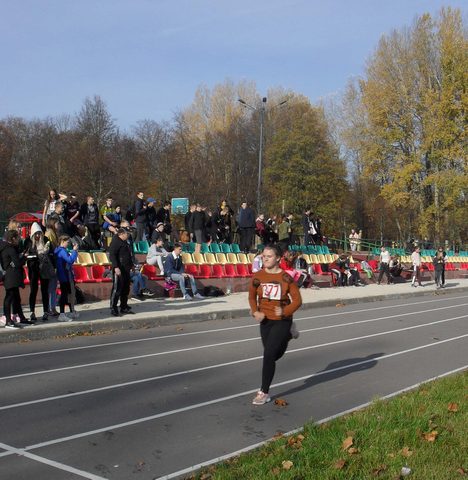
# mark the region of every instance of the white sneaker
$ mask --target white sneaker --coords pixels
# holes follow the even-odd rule
[[[60,314],[57,320],[60,322],[72,322],[72,318],[68,317],[65,313],[60,313]]]
[[[271,399],[267,393],[263,393],[260,389],[260,391],[258,391],[255,398],[253,399],[252,404],[257,405],[263,405],[271,401]]]
[[[184,297],[184,299],[188,301],[192,301],[193,299],[190,295],[186,294]]]
[[[291,325],[290,332],[293,339],[297,339],[299,337],[300,333],[297,328],[296,323],[293,321]]]
[[[205,299],[205,297],[199,293],[196,293],[194,296],[194,298],[201,300]]]

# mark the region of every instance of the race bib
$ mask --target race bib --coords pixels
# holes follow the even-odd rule
[[[262,284],[263,298],[271,300],[280,300],[281,298],[281,285],[276,283],[265,283],[267,284]]]

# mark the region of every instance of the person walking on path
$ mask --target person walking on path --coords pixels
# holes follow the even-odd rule
[[[392,280],[389,269],[390,259],[390,254],[387,249],[386,247],[382,246],[381,248],[380,259],[380,271],[377,284],[380,285],[384,273],[385,273],[387,280],[387,284],[391,284]]]
[[[128,305],[128,298],[130,290],[131,272],[133,265],[133,257],[131,248],[128,242],[129,230],[121,227],[117,230],[117,234],[113,236],[109,249],[109,258],[112,264],[113,280],[110,302],[111,314],[118,317],[124,314],[135,314]],[[120,301],[120,313],[118,307],[119,299]]]
[[[252,314],[255,319],[260,325],[260,331],[263,347],[264,346],[261,389],[257,393],[252,403],[256,405],[262,405],[270,401],[269,390],[275,371],[276,361],[280,359],[286,351],[290,338],[297,338],[299,334],[293,322],[293,313],[303,304],[298,287],[290,276],[278,266],[282,256],[282,251],[277,245],[264,247],[263,256],[263,269],[255,273],[252,278],[249,289],[249,302]]]
[[[420,275],[421,263],[420,248],[416,247],[411,256],[411,257],[413,268],[412,284],[411,285],[412,287],[416,287],[415,283],[417,279],[419,286],[423,286],[421,283]]]

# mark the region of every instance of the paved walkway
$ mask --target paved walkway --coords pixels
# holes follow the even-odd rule
[[[238,318],[249,314],[247,291],[226,296],[190,302],[182,299],[169,300],[149,299],[143,302],[129,301],[136,314],[117,318],[110,315],[109,305],[107,301],[96,302],[77,306],[81,318],[69,323],[62,323],[55,321],[41,323],[18,330],[0,328],[0,343],[24,341],[91,332],[96,333],[122,329],[145,328],[171,324],[179,324],[197,321],[233,318]],[[468,292],[468,279],[454,279],[447,282],[446,288],[437,290],[433,282],[427,282],[424,287],[411,288],[410,283],[386,285],[368,285],[360,287],[350,287],[311,289],[301,289],[303,301],[302,309],[306,309],[347,304],[361,303],[402,298],[410,296],[441,295],[447,293]]]

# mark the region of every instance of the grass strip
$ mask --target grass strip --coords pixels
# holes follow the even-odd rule
[[[259,449],[210,467],[188,478],[200,480],[238,480],[243,479],[325,480],[332,479],[361,480],[370,479],[449,480],[468,478],[468,371],[422,385],[416,390],[385,401],[377,399],[367,408],[347,415],[321,425],[307,424],[301,433],[288,437],[278,435],[276,439]]]

